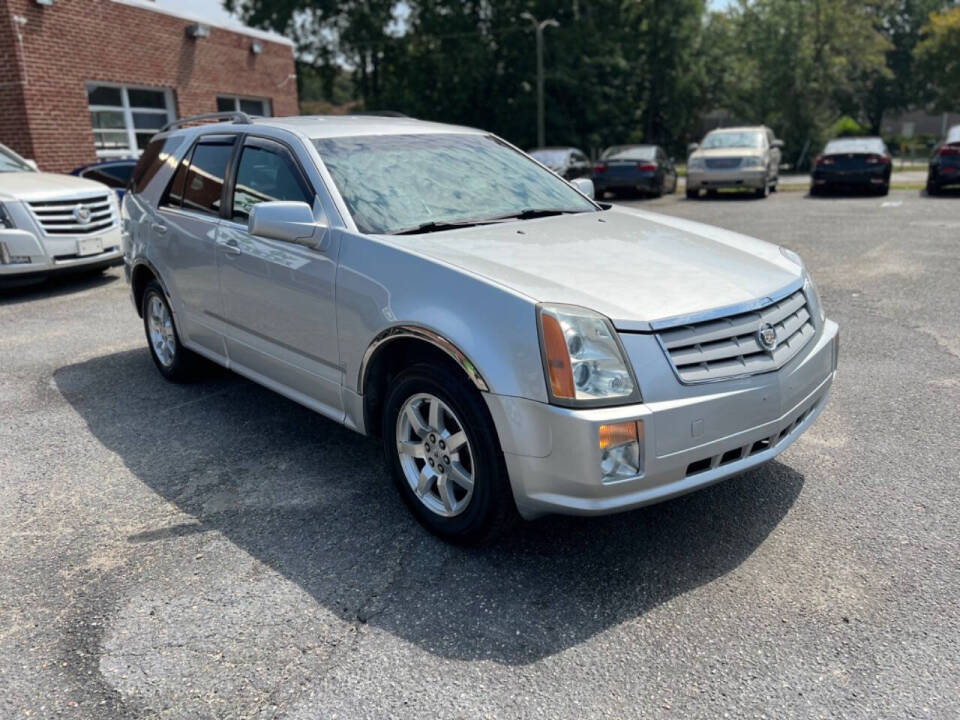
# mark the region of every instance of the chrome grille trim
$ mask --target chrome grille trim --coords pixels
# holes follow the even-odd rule
[[[777,370],[798,354],[815,335],[815,328],[804,291],[799,289],[783,298],[756,309],[721,318],[676,327],[658,332],[657,338],[679,380],[686,384],[715,381],[757,374]],[[774,327],[777,339],[777,346],[771,351],[762,346],[757,337],[757,330],[767,322]]]
[[[27,203],[34,217],[46,235],[50,236],[69,235],[89,235],[107,230],[118,224],[109,193],[90,197],[60,198],[33,201]],[[83,206],[89,213],[89,220],[83,224],[74,216],[73,211],[78,206]]]

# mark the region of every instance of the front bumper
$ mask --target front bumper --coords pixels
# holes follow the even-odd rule
[[[799,437],[814,421],[826,403],[835,373],[838,337],[838,325],[828,320],[807,348],[780,370],[735,381],[698,385],[697,394],[622,407],[581,410],[562,408],[520,398],[485,394],[499,434],[518,511],[527,519],[550,513],[596,515],[622,511],[658,502],[714,483],[772,459]],[[598,441],[599,425],[638,419],[643,423],[643,466],[639,476],[611,483],[602,482]]]
[[[20,229],[0,229],[0,282],[40,279],[52,274],[83,270],[120,264],[122,260],[121,233],[118,225],[99,234],[79,237],[75,236],[42,237],[28,230]],[[81,254],[80,240],[99,242],[99,251],[88,254]]]
[[[687,170],[687,190],[741,188],[762,189],[766,182],[766,168],[760,168],[721,170]]]

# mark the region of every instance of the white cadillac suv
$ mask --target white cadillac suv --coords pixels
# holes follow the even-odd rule
[[[119,211],[115,193],[101,183],[72,176],[40,172],[30,163],[5,146],[0,145],[0,285],[22,284],[42,280],[53,273],[82,270],[99,270],[122,262]]]

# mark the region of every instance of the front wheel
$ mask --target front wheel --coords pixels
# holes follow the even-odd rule
[[[686,189],[686,195],[687,199],[698,199],[700,195],[699,190]]]
[[[451,370],[443,366],[417,365],[397,375],[388,394],[383,416],[382,435],[387,461],[399,492],[419,522],[436,535],[455,542],[482,543],[495,538],[516,519],[517,513],[509,485],[504,459],[492,420],[479,392]]]
[[[755,189],[755,195],[758,199],[762,199],[768,197],[769,187],[766,183],[760,188]]]

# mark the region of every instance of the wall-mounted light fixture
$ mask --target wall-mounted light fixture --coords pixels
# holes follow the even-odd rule
[[[201,39],[209,37],[210,33],[210,26],[202,23],[195,23],[187,26],[185,30],[188,38],[195,39]]]
[[[250,52],[255,55],[261,54],[263,50],[263,44],[259,41],[254,40],[251,44],[250,48]]]
[[[40,6],[45,6],[49,7],[54,5],[55,0],[35,0],[36,4]]]

